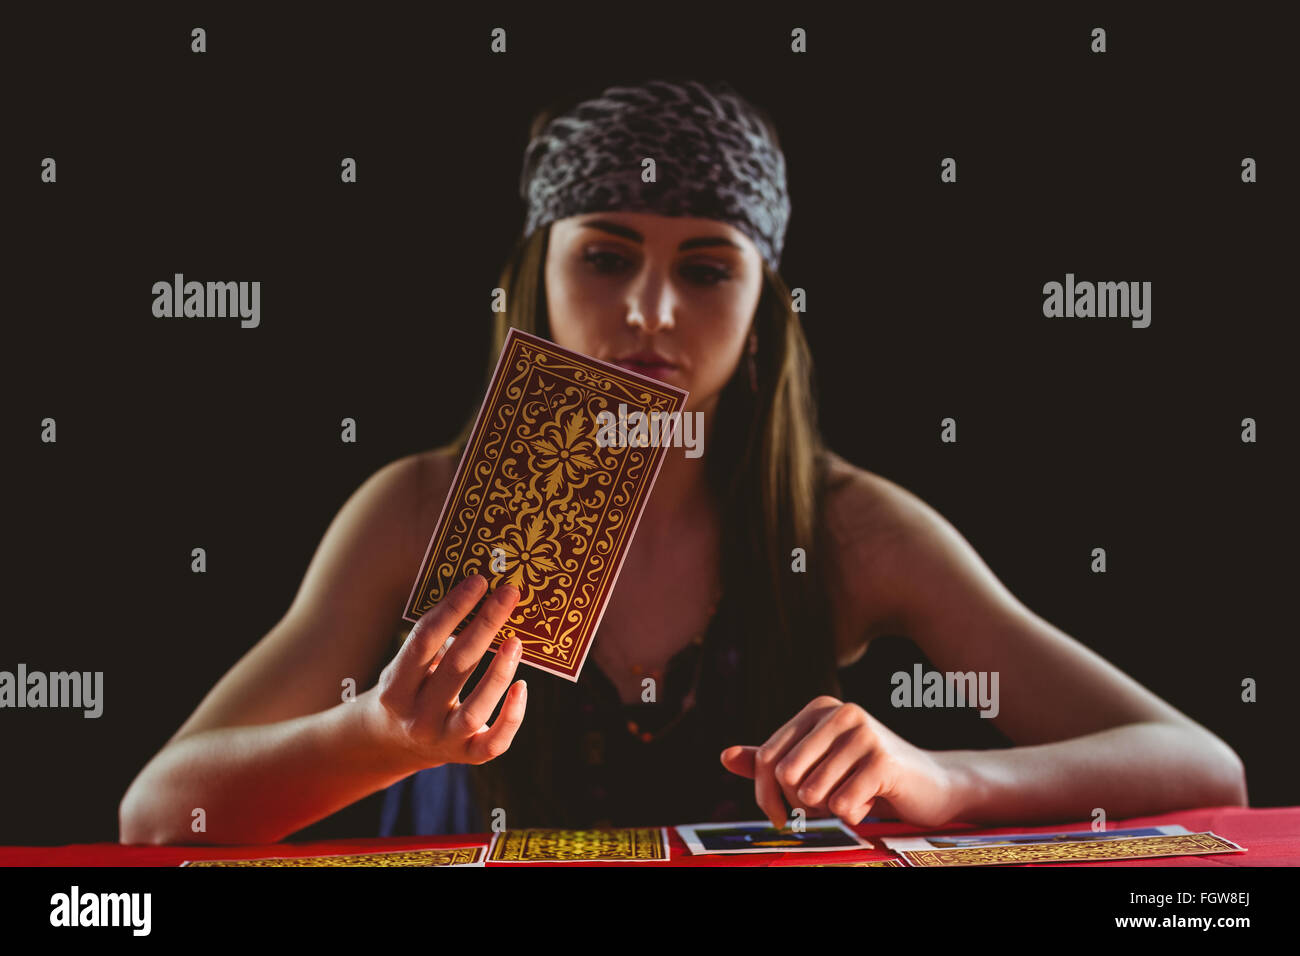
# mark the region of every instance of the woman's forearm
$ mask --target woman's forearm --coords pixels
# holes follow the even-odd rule
[[[274,842],[420,769],[412,759],[381,745],[374,729],[373,690],[325,711],[276,723],[209,730],[185,737],[163,748],[132,782],[119,807],[120,839],[123,843],[261,844]],[[205,830],[194,830],[195,810],[202,808]]]
[[[941,751],[933,755],[952,772],[958,797],[954,820],[993,824],[1090,820],[1098,807],[1112,820],[1196,807],[1247,804],[1247,792],[1243,764],[1227,744],[1200,727],[1153,722],[1126,725],[1064,741],[998,750]]]

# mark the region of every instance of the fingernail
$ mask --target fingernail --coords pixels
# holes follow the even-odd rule
[[[519,590],[515,586],[506,584],[496,590],[506,601],[518,601],[520,594]]]
[[[510,639],[510,645],[508,653],[511,661],[518,659],[521,655],[522,647],[522,642],[515,636]]]
[[[520,688],[519,695],[521,698],[526,697],[527,693],[527,687],[526,680],[521,679],[518,683]]]

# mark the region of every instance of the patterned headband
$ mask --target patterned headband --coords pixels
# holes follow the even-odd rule
[[[519,191],[528,207],[525,236],[556,220],[584,213],[617,210],[717,219],[746,233],[773,270],[778,267],[790,212],[784,158],[752,106],[725,83],[711,84],[657,80],[634,87],[612,87],[551,121],[527,146]],[[642,182],[643,159],[654,158],[657,182]]]

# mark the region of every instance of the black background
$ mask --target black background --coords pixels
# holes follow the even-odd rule
[[[492,287],[524,217],[516,183],[532,111],[554,98],[672,73],[725,79],[774,116],[787,159],[793,210],[781,274],[808,294],[804,325],[816,359],[823,431],[837,453],[912,490],[954,523],[1017,598],[1229,742],[1245,759],[1254,806],[1300,803],[1294,756],[1294,531],[1291,393],[1295,200],[1292,42],[1267,7],[1152,8],[1139,19],[1122,4],[1062,10],[917,6],[904,13],[791,4],[784,12],[655,5],[307,8],[277,13],[215,4],[61,8],[6,30],[6,144],[0,155],[7,234],[4,447],[10,451],[6,542],[10,561],[0,669],[104,671],[105,711],[97,721],[70,710],[0,711],[0,844],[115,841],[117,803],[129,783],[223,673],[281,618],[328,523],[352,491],[385,462],[447,441],[481,400]],[[151,285],[178,272],[199,280],[262,281],[262,324],[153,318]],[[1070,273],[1084,281],[1152,281],[1152,324],[1043,318],[1041,286]],[[850,696],[866,704],[888,690],[887,673],[921,657],[890,639],[846,676]],[[876,713],[922,747],[963,746],[967,716]],[[373,798],[322,822],[307,835],[374,835]],[[791,27],[808,30],[808,54],[789,52]],[[339,182],[341,157],[358,160],[358,184]],[[957,158],[958,183],[939,183],[939,161]],[[342,417],[358,420],[358,444],[339,442]],[[508,54],[489,53],[490,30],[507,29]],[[1092,27],[1108,29],[1108,53],[1089,52]],[[959,443],[938,441],[943,417],[957,418]],[[190,573],[190,548],[206,548],[208,573]],[[58,184],[39,182],[43,157],[57,158]],[[1242,157],[1258,160],[1259,183],[1240,182]],[[1240,702],[1241,679],[1259,680],[1259,702]],[[190,53],[192,27],[206,27],[208,53]],[[58,444],[40,443],[40,421],[57,419]],[[1258,444],[1239,441],[1245,416],[1258,420]],[[1108,573],[1090,573],[1092,548],[1106,548]]]

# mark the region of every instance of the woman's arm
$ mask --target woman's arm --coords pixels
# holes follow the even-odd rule
[[[384,762],[368,768],[361,752],[366,728],[342,702],[343,680],[351,678],[356,689],[368,687],[392,653],[391,643],[419,560],[413,527],[424,465],[419,456],[410,456],[382,467],[352,494],[329,525],[284,618],[233,665],[130,786],[118,809],[122,842],[255,842],[268,834],[283,835],[289,822],[305,825],[377,789],[394,769]],[[208,811],[208,833],[191,831],[191,812],[199,806]],[[331,778],[334,766],[364,771],[355,783],[341,772]],[[319,774],[307,769],[311,760],[319,760]],[[268,790],[263,781],[272,779],[279,787]]]
[[[421,618],[372,690],[328,710],[264,726],[209,729],[191,734],[168,746],[142,774],[123,803],[123,835],[127,842],[194,842],[221,843],[270,843],[420,769],[451,763],[482,764],[507,750],[524,716],[527,689],[523,680],[511,688],[496,722],[486,724],[510,683],[520,658],[521,642],[514,636],[504,642],[476,688],[461,702],[460,693],[519,599],[518,589],[505,585],[492,593],[444,654],[454,628],[473,611],[488,587],[486,579],[476,575],[462,581]],[[205,827],[195,830],[199,807]]]
[[[1150,722],[1126,725],[1055,743],[1015,747],[1002,750],[937,752],[932,755],[951,775],[955,799],[954,819],[980,823],[1024,823],[1090,819],[1098,807],[1110,818],[1121,819],[1187,808],[1248,804],[1242,762],[1228,745],[1196,725]]]
[[[719,757],[731,772],[755,780],[755,801],[776,827],[786,820],[786,803],[811,815],[832,814],[853,825],[875,809],[920,826],[939,826],[954,820],[988,823],[1089,820],[1098,807],[1115,819],[1192,807],[1246,804],[1244,766],[1230,747],[1091,651],[1029,611],[1002,586],[970,546],[936,511],[896,485],[832,458],[835,480],[827,505],[827,526],[832,544],[828,581],[834,615],[837,658],[842,666],[860,657],[873,634],[903,633],[912,639],[940,672],[963,674],[962,691],[978,695],[980,711],[1018,746],[1000,750],[929,751],[917,747],[891,731],[885,721],[856,704],[828,696],[817,697],[761,744],[729,746]]]
[[[191,734],[169,744],[139,773],[120,805],[120,842],[127,844],[151,843],[250,844],[272,843],[422,769],[412,754],[401,755],[385,743],[375,721],[374,689],[324,711],[266,725],[215,728]],[[196,810],[201,808],[205,829],[195,830]]]
[[[998,672],[999,703],[993,723],[1018,746],[1006,750],[938,752],[933,755],[952,775],[960,818],[983,822],[1086,819],[1097,806],[1116,818],[1196,806],[1245,805],[1247,797],[1243,763],[1226,743],[1140,685],[1107,661],[1027,609],[1000,583],[964,538],[927,504],[894,484],[859,471],[853,484],[860,506],[875,509],[877,533],[870,537],[874,556],[872,597],[888,602],[881,610],[943,672]]]
[[[401,723],[420,681],[379,698],[380,685],[348,702],[342,700],[345,679],[360,689],[390,674],[397,659],[380,675],[425,546],[430,515],[450,481],[452,463],[439,456],[411,456],[381,468],[352,495],[329,526],[286,616],[219,681],[191,716],[134,780],[119,805],[120,842],[271,843],[435,762],[427,750],[418,761]],[[416,736],[441,724],[458,705],[460,681],[438,711],[428,693],[420,699],[429,711]],[[433,616],[456,611],[450,595],[424,617],[398,657],[414,649],[416,632]],[[502,715],[522,717],[522,697],[516,689]],[[472,661],[460,661],[472,642],[460,641],[452,659],[473,669],[486,644]],[[499,680],[483,681],[484,696],[505,690]],[[203,808],[207,831],[193,830],[196,808]],[[452,728],[472,736],[491,713],[491,705],[472,728]],[[489,739],[505,737],[511,722],[498,719],[503,732]],[[443,663],[436,670],[451,680],[453,669]],[[447,634],[472,604],[448,625]]]

